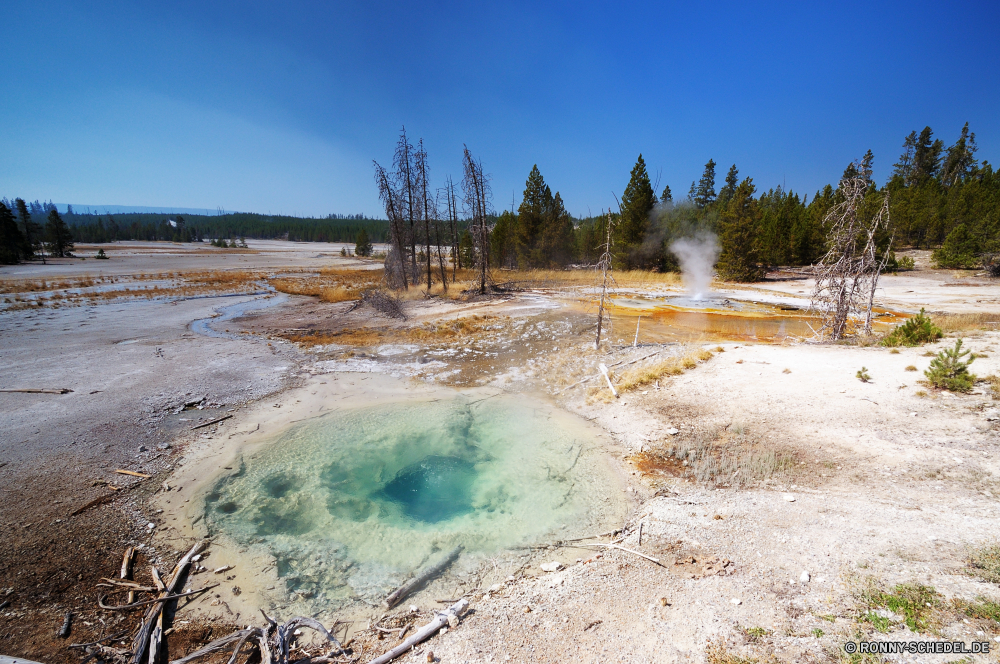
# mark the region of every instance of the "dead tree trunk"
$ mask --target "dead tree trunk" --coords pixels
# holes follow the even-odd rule
[[[463,159],[464,167],[464,177],[462,183],[466,207],[470,214],[470,229],[473,240],[478,284],[477,289],[482,296],[493,288],[489,270],[489,242],[491,229],[489,221],[489,203],[491,192],[487,177],[483,174],[481,162],[477,162],[472,156],[469,150],[465,146]]]
[[[394,166],[400,190],[406,206],[406,213],[409,225],[409,241],[412,279],[415,283],[419,278],[416,259],[416,240],[415,223],[418,210],[415,204],[416,188],[413,160],[413,146],[408,142],[404,126],[398,142],[394,160]]]
[[[419,185],[419,194],[421,198],[422,215],[424,228],[425,252],[427,279],[427,290],[429,294],[432,286],[432,259],[430,229],[432,214],[437,215],[433,209],[435,205],[428,194],[429,178],[429,170],[427,164],[427,154],[424,148],[422,139],[420,139],[418,149],[415,156],[417,181]]]
[[[613,284],[611,243],[613,219],[612,215],[608,212],[606,224],[606,239],[602,246],[602,252],[597,267],[601,274],[601,291],[598,308],[597,329],[595,344],[595,350],[599,350],[606,312],[606,306],[609,284]]]
[[[404,241],[404,230],[399,197],[387,172],[377,162],[373,162],[375,167],[375,177],[379,190],[380,197],[385,207],[390,226],[390,244],[392,248],[386,258],[385,269],[386,282],[391,287],[395,287],[396,268],[404,290],[408,288],[406,272]]]
[[[453,259],[453,270],[452,281],[455,282],[457,278],[457,269],[461,267],[460,263],[458,227],[458,217],[457,202],[454,184],[449,175],[447,183],[447,192],[451,241],[451,248]]]
[[[841,179],[839,193],[844,199],[831,208],[824,219],[824,225],[828,227],[828,251],[816,266],[816,282],[812,296],[811,308],[819,310],[823,318],[823,325],[820,332],[837,341],[851,332],[852,323],[866,335],[871,334],[872,310],[879,277],[885,267],[892,241],[891,234],[884,252],[879,252],[879,232],[887,233],[889,229],[889,205],[888,194],[869,193],[870,182],[863,177]]]

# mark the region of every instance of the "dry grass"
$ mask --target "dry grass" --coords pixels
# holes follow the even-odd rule
[[[531,287],[590,286],[597,282],[597,274],[596,269],[549,270],[538,269],[534,270],[497,270],[492,273],[496,282],[514,282],[522,286]],[[625,288],[634,288],[659,285],[678,285],[683,282],[680,273],[664,273],[649,271],[635,270],[633,271],[615,271],[614,276],[617,286]]]
[[[507,317],[474,315],[450,320],[433,322],[410,328],[367,328],[349,329],[332,332],[320,331],[278,335],[291,341],[307,347],[326,345],[336,345],[368,348],[387,343],[432,342],[444,342],[470,338],[506,328],[510,322]]]
[[[622,373],[616,382],[616,388],[623,392],[651,384],[661,378],[679,375],[697,366],[699,361],[703,362],[707,361],[713,357],[713,351],[702,349],[693,353],[680,357],[673,357],[628,369]]]
[[[724,639],[720,637],[716,640],[710,640],[706,646],[705,659],[708,664],[777,664],[778,660],[771,654],[765,655],[763,660],[755,657],[744,657],[730,650]]]
[[[1000,313],[975,313],[973,314],[950,314],[934,316],[934,323],[940,327],[944,333],[960,333],[974,331],[981,331],[996,330],[1000,324]]]
[[[996,375],[990,375],[981,379],[989,385],[991,395],[994,400],[1000,400],[1000,376]]]
[[[729,427],[702,432],[690,438],[683,438],[665,451],[654,451],[642,452],[632,458],[637,469],[644,474],[660,473],[673,476],[689,477],[698,482],[720,486],[744,487],[754,485],[791,471],[797,462],[793,453],[774,447],[750,433],[744,425],[735,424]]]

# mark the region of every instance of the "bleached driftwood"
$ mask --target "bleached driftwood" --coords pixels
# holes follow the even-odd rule
[[[463,546],[459,545],[452,550],[439,561],[426,567],[392,593],[385,598],[384,604],[387,608],[391,608],[397,604],[404,598],[427,582],[440,574],[458,558],[463,550]]]
[[[162,624],[160,618],[166,602],[162,601],[157,601],[150,606],[146,613],[142,624],[132,643],[132,651],[131,664],[142,664],[148,651],[150,656],[148,661],[157,661],[160,640],[153,638],[155,628],[159,625],[162,637]],[[185,576],[192,558],[203,550],[208,543],[203,540],[195,544],[183,558],[178,562],[161,593],[161,597],[168,596],[176,593],[177,588]]]
[[[602,363],[598,365],[600,370],[607,382],[608,387],[616,398],[620,396],[618,392],[614,386],[611,380],[607,366]]]
[[[214,641],[204,647],[177,660],[172,660],[169,664],[185,664],[202,657],[226,650],[235,642],[236,645],[228,662],[234,664],[242,648],[249,642],[251,647],[246,656],[248,661],[256,660],[269,664],[287,664],[289,660],[289,644],[298,628],[307,628],[317,631],[336,646],[336,650],[330,655],[344,654],[344,650],[339,641],[320,623],[312,618],[296,617],[281,625],[261,611],[268,624],[262,628],[248,628],[240,630]],[[312,657],[307,660],[295,660],[316,662],[333,661],[329,657]]]
[[[50,394],[64,394],[73,392],[73,390],[66,388],[10,388],[6,389],[0,389],[0,392],[9,393],[27,393]]]
[[[417,632],[402,643],[384,654],[372,660],[367,664],[384,664],[407,652],[412,647],[428,639],[446,625],[457,626],[459,619],[468,609],[469,601],[463,598],[443,612],[439,612],[431,622],[421,628]]]
[[[643,558],[662,566],[662,564],[659,559],[655,558],[634,550],[612,543],[588,543],[577,545],[584,547],[601,547],[617,549]]]

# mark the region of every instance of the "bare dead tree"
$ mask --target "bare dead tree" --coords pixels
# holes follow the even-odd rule
[[[418,148],[415,154],[415,169],[418,188],[418,194],[420,198],[421,216],[423,223],[427,280],[427,289],[429,294],[432,286],[432,264],[431,231],[432,217],[436,217],[435,202],[428,193],[429,181],[429,169],[427,163],[427,155],[422,139],[419,139]]]
[[[458,249],[459,240],[458,231],[458,218],[457,199],[455,193],[455,187],[453,182],[451,176],[448,176],[445,187],[451,243],[451,249],[453,260],[452,264],[453,268],[452,281],[455,282],[457,278],[457,270],[460,266],[460,257]]]
[[[613,218],[610,211],[607,215],[605,242],[601,246],[602,252],[596,267],[601,275],[601,292],[598,306],[597,331],[595,342],[595,349],[599,350],[603,328],[607,327],[610,335],[610,315],[605,306],[608,298],[609,286],[615,285],[612,269],[612,234]],[[604,324],[607,319],[607,325]]]
[[[484,175],[481,163],[475,160],[466,145],[463,156],[464,176],[461,183],[466,207],[470,220],[470,231],[472,235],[478,281],[477,291],[483,296],[493,288],[489,267],[489,240],[492,229],[490,222],[490,201],[492,194],[489,183],[489,176]]]
[[[889,193],[879,194],[880,202],[874,196],[866,200],[870,182],[862,175],[841,180],[839,192],[844,199],[831,208],[824,219],[824,225],[828,227],[828,251],[816,266],[816,284],[812,294],[811,307],[820,311],[823,317],[823,325],[819,332],[835,340],[840,339],[849,333],[852,323],[867,335],[871,335],[872,309],[879,278],[890,255],[886,250],[880,257],[878,249],[879,234],[889,231]],[[889,246],[893,243],[890,235]]]
[[[394,170],[400,195],[403,199],[408,225],[408,236],[410,252],[412,281],[416,282],[419,278],[416,258],[416,231],[415,226],[419,212],[419,207],[416,200],[418,190],[415,175],[413,146],[408,141],[404,126],[401,133],[394,156]]]
[[[390,248],[385,263],[385,280],[387,285],[392,288],[408,288],[405,259],[405,222],[401,205],[403,201],[394,186],[393,180],[384,168],[377,163],[373,161],[375,168],[375,177],[381,199],[384,205],[389,223],[390,241]]]
[[[444,193],[440,189],[436,191],[435,202],[433,209],[434,214],[433,223],[435,236],[436,250],[442,283],[444,291],[447,292],[448,286],[447,273],[445,259],[443,253],[442,220],[440,218],[440,210],[441,208],[440,199]]]

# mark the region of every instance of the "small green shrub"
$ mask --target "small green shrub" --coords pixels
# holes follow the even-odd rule
[[[878,631],[887,631],[891,625],[891,620],[878,615],[874,610],[880,608],[887,609],[902,617],[904,622],[911,631],[918,632],[926,631],[931,625],[931,613],[940,604],[939,593],[932,587],[915,584],[897,584],[890,593],[871,586],[861,597],[870,610],[862,617],[863,621],[871,623]]]
[[[975,359],[976,355],[971,355],[967,361],[962,358],[971,354],[969,350],[962,351],[962,339],[958,339],[954,348],[942,350],[931,362],[929,367],[924,373],[933,386],[957,392],[967,392],[971,390],[976,380],[976,376],[968,372],[968,367]]]
[[[977,597],[975,601],[971,602],[957,599],[954,602],[955,608],[971,618],[994,621],[996,623],[1000,623],[1000,603],[983,597]]]
[[[882,345],[891,347],[902,346],[914,346],[935,341],[943,336],[941,329],[934,325],[930,318],[925,315],[925,311],[922,307],[920,313],[908,319],[903,323],[895,328],[881,341]]]
[[[105,254],[103,248],[100,248],[97,253],[95,257],[95,259],[108,259],[108,258]]]
[[[982,547],[972,552],[969,559],[969,565],[973,573],[988,582],[1000,584],[1000,543]]]
[[[918,370],[916,366],[914,365],[908,365],[904,370],[908,372],[914,372]]]
[[[819,638],[823,637],[825,633],[822,629],[818,628],[814,628],[811,632],[812,634],[815,638]]]
[[[856,371],[856,376],[862,383],[867,383],[871,380],[871,376],[867,373],[867,369],[863,366],[857,373]]]

